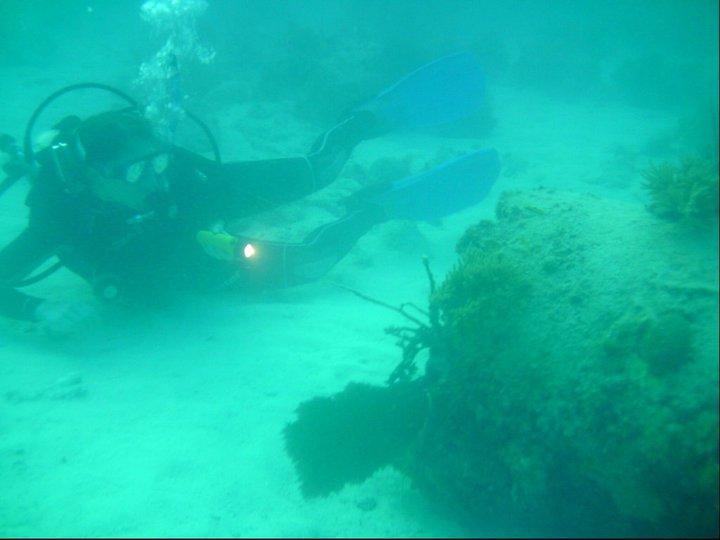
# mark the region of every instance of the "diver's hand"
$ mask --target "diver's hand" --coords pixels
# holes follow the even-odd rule
[[[97,315],[97,311],[93,304],[83,301],[44,300],[35,310],[35,318],[40,328],[46,333],[53,336],[63,336],[72,334],[83,328],[83,324],[88,322]]]

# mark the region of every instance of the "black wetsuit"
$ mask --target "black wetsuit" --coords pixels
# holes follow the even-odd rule
[[[86,280],[102,294],[104,287],[112,286],[123,297],[150,298],[187,287],[217,287],[230,282],[251,287],[292,285],[317,278],[342,257],[363,234],[383,217],[372,205],[349,210],[346,216],[311,232],[304,242],[296,244],[267,243],[263,248],[265,256],[257,265],[218,260],[207,255],[196,239],[196,233],[219,221],[230,221],[298,199],[324,187],[334,179],[357,142],[363,138],[357,132],[338,137],[330,144],[324,141],[320,148],[306,157],[231,163],[221,165],[177,147],[167,172],[169,191],[152,202],[153,211],[143,216],[121,205],[101,201],[86,190],[76,194],[68,192],[50,161],[42,165],[25,202],[30,210],[28,227],[0,252],[0,314],[20,319],[32,319],[36,308],[42,300],[19,291],[15,286],[53,256],[57,256],[66,267]]]

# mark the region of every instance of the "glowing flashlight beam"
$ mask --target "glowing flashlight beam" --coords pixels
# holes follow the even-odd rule
[[[244,246],[243,251],[245,258],[251,258],[256,254],[256,250],[254,246],[249,243]]]

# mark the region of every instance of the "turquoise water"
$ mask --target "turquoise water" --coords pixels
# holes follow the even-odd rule
[[[225,229],[252,238],[299,242],[315,228],[343,216],[342,198],[369,186],[432,172],[440,164],[482,149],[496,149],[501,171],[483,199],[437,220],[390,219],[370,228],[326,275],[296,287],[173,293],[173,301],[156,305],[104,302],[87,282],[65,267],[23,291],[83,308],[53,325],[0,318],[0,536],[401,536],[712,536],[717,534],[718,430],[718,3],[712,0],[575,2],[495,1],[74,1],[54,2],[3,0],[0,4],[0,131],[22,140],[27,120],[44,97],[65,85],[98,81],[133,95],[159,132],[206,158],[213,158],[211,140],[167,102],[196,114],[212,132],[226,162],[304,156],[316,139],[356,107],[433,60],[458,52],[471,53],[483,72],[484,97],[467,115],[441,125],[391,128],[358,144],[332,183],[300,200],[248,213]],[[82,90],[61,97],[44,111],[33,132],[34,139],[69,113],[83,118],[125,104],[100,90]],[[0,196],[0,248],[26,227],[29,180],[21,179]],[[414,338],[419,349],[413,374],[386,385]],[[448,100],[458,91],[457,76],[431,90]],[[171,51],[179,60],[177,87],[161,61]],[[430,297],[429,268],[438,290]]]

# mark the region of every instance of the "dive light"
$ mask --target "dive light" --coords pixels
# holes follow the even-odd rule
[[[257,252],[255,247],[250,243],[246,243],[243,249],[243,254],[246,259],[249,259],[255,256]]]

